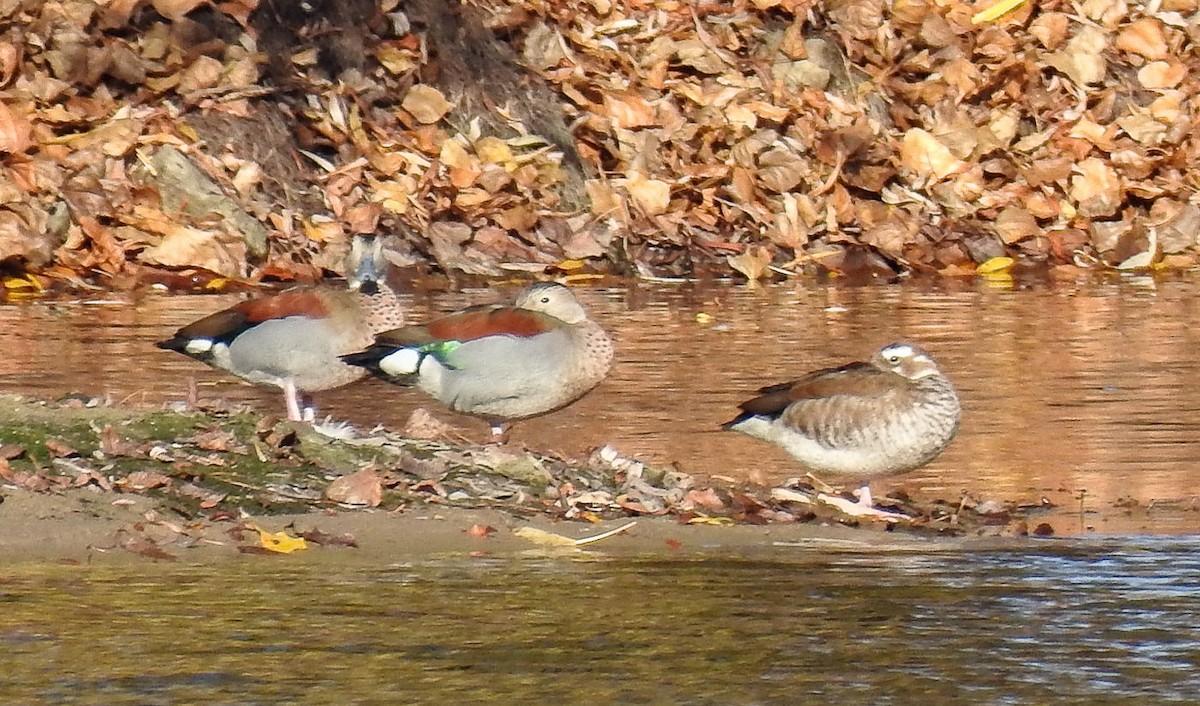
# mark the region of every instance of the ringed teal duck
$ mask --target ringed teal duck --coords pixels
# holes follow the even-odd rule
[[[605,330],[591,318],[570,289],[558,283],[540,282],[523,289],[513,304],[470,307],[420,326],[408,326],[379,334],[367,350],[342,357],[349,363],[369,369],[375,375],[398,384],[416,386],[455,411],[488,420],[494,438],[502,438],[507,422],[541,415],[569,405],[597,386],[609,372],[613,357],[613,344]]]
[[[960,401],[950,380],[942,374],[931,355],[913,343],[897,342],[883,347],[867,362],[855,362],[835,368],[816,370],[794,381],[761,388],[759,396],[740,404],[741,414],[722,427],[776,444],[814,472],[836,474],[862,480],[907,472],[929,463],[947,447],[958,431],[961,417]],[[864,482],[854,514],[882,514],[874,511],[868,483]]]
[[[172,337],[155,344],[160,348],[176,351],[250,382],[278,387],[284,391],[289,420],[313,422],[316,413],[309,393],[338,388],[366,377],[366,370],[342,362],[339,357],[370,345],[376,333],[404,324],[403,306],[395,292],[383,281],[386,268],[381,237],[362,235],[353,238],[347,264],[347,289],[324,286],[294,289],[242,302],[179,329]]]

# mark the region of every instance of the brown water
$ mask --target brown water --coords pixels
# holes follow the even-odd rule
[[[672,561],[629,558],[486,560],[451,557],[393,566],[316,565],[253,557],[216,566],[7,566],[0,587],[0,648],[4,655],[0,704],[574,704],[1040,704],[1195,703],[1200,690],[1200,638],[1195,621],[1200,565],[1195,540],[1151,539],[1135,543],[1092,540],[1041,542],[1017,551],[919,553],[875,548],[865,553],[770,546],[752,557]]]
[[[928,347],[960,389],[965,409],[962,430],[951,448],[929,466],[903,477],[876,482],[877,490],[902,487],[913,493],[957,498],[962,489],[981,499],[1036,501],[1043,496],[1074,508],[1082,490],[1086,527],[1105,532],[1200,532],[1200,514],[1191,505],[1200,492],[1200,370],[1193,302],[1200,294],[1200,282],[1129,279],[1078,286],[997,287],[979,282],[858,287],[793,284],[764,288],[633,284],[621,289],[584,289],[580,295],[618,341],[618,359],[610,379],[585,399],[562,412],[516,425],[513,441],[577,456],[603,443],[656,464],[674,464],[692,473],[778,481],[804,472],[790,457],[761,442],[717,429],[758,386],[795,377],[805,371],[858,359],[890,340],[907,337]],[[134,301],[35,302],[0,306],[0,390],[52,397],[74,392],[153,403],[183,398],[189,376],[201,382],[203,394],[247,401],[260,409],[282,413],[282,396],[275,390],[255,388],[151,344],[191,320],[234,303],[238,297],[148,295]],[[361,424],[400,428],[414,407],[423,406],[461,425],[467,435],[482,440],[487,428],[475,419],[452,417],[418,392],[371,381],[318,396],[320,411]],[[513,293],[511,289],[409,297],[414,320]],[[1113,510],[1114,503],[1130,497],[1139,503],[1135,513]],[[697,314],[712,315],[712,323],[699,323]]]

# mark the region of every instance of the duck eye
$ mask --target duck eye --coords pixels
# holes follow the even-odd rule
[[[544,296],[540,299],[541,303],[546,304],[550,303],[551,299],[549,296]]]
[[[893,364],[897,364],[900,360],[900,356],[896,355],[892,355],[888,357],[888,361]]]

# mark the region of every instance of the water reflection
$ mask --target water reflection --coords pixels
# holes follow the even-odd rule
[[[756,386],[791,378],[809,369],[861,358],[889,339],[911,338],[928,347],[960,388],[965,410],[961,435],[944,455],[925,468],[882,485],[955,498],[965,489],[985,498],[1034,501],[1043,496],[1071,506],[1082,488],[1084,509],[1105,512],[1081,518],[1083,525],[1103,532],[1200,531],[1200,515],[1191,504],[1200,491],[1200,475],[1194,473],[1200,409],[1193,304],[1200,292],[1192,281],[1168,281],[1151,288],[1118,281],[1087,286],[1001,290],[971,283],[913,283],[859,288],[794,284],[764,288],[630,285],[626,288],[581,291],[583,300],[614,333],[619,356],[611,378],[587,398],[550,418],[517,424],[514,441],[576,455],[604,442],[658,464],[675,463],[688,472],[775,481],[803,472],[790,457],[758,441],[715,429]],[[53,397],[75,391],[154,403],[182,398],[189,376],[201,381],[203,393],[245,400],[266,411],[280,407],[278,392],[253,388],[149,344],[183,324],[235,301],[234,297],[150,295],[132,302],[36,303],[0,306],[0,331],[7,354],[0,358],[0,389]],[[322,410],[361,424],[401,427],[414,406],[442,410],[418,393],[372,381],[318,397]],[[454,294],[409,296],[415,320],[498,297],[494,291],[473,290]],[[486,428],[478,421],[458,418],[468,434],[483,439]],[[1115,513],[1113,503],[1131,497],[1137,506]],[[697,322],[700,312],[715,317],[710,325]]]
[[[1195,542],[1042,544],[1027,550],[917,554],[876,549],[862,553],[762,547],[749,559],[573,561],[447,558],[400,566],[309,565],[261,559],[217,566],[47,567],[9,569],[0,594],[6,607],[0,641],[5,653],[4,703],[443,703],[450,702],[769,704],[800,703],[914,703],[918,697],[987,704],[1167,702],[1191,703],[1200,691],[1200,637],[1193,622],[1200,564]]]

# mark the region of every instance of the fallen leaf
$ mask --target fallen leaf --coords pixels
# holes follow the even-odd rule
[[[464,532],[469,536],[475,538],[485,538],[490,536],[496,532],[496,528],[489,525],[473,524]]]
[[[762,278],[769,272],[768,268],[772,261],[771,253],[765,246],[757,245],[748,248],[740,254],[735,256],[727,256],[727,261],[730,266],[752,282]]]
[[[1138,71],[1138,79],[1142,86],[1151,90],[1163,90],[1177,87],[1187,75],[1187,69],[1185,65],[1177,61],[1152,61]]]
[[[403,109],[413,115],[420,123],[429,124],[439,121],[454,107],[445,97],[441,91],[431,86],[419,84],[412,87],[405,96],[401,104]]]
[[[27,117],[11,108],[7,103],[0,101],[0,152],[13,154],[25,152],[32,144],[31,140],[32,126]]]
[[[167,552],[156,543],[142,535],[121,531],[117,536],[118,545],[127,551],[157,560],[173,561],[178,560],[176,556]]]
[[[353,534],[347,533],[336,535],[324,532],[318,528],[315,528],[299,533],[299,536],[305,540],[321,546],[342,546],[354,548],[358,548],[357,540]]]
[[[576,547],[600,541],[624,532],[635,526],[637,522],[629,522],[614,529],[595,535],[578,539],[571,538],[529,526],[521,527],[513,531],[514,535],[543,546],[566,547]]]
[[[73,447],[60,440],[52,438],[48,438],[45,443],[46,448],[52,456],[60,458],[79,456],[79,452]]]
[[[1069,193],[1076,204],[1076,209],[1081,216],[1092,218],[1113,216],[1121,205],[1121,181],[1114,169],[1105,161],[1095,157],[1091,157],[1076,164],[1074,168],[1075,172],[1071,179]]]
[[[576,540],[568,537],[529,526],[514,529],[513,534],[518,537],[542,546],[561,547],[576,547]]]
[[[297,551],[307,549],[307,542],[301,537],[292,537],[285,531],[270,533],[254,524],[249,526],[259,533],[262,548],[271,552],[288,554]]]
[[[1120,50],[1136,54],[1152,60],[1163,59],[1168,56],[1169,51],[1161,22],[1154,17],[1145,17],[1131,23],[1118,33],[1115,42],[1115,47]]]
[[[126,492],[140,492],[169,485],[172,479],[164,474],[152,471],[135,471],[116,481],[117,487]]]
[[[632,178],[616,180],[618,186],[623,186],[633,201],[645,215],[652,216],[664,213],[668,209],[670,198],[670,186],[667,182],[655,179],[648,179],[636,172]]]
[[[202,4],[207,4],[208,0],[151,0],[151,3],[155,10],[168,19],[179,20]]]
[[[736,524],[733,520],[727,517],[696,516],[688,520],[687,524],[694,525],[729,526]]]
[[[930,133],[920,128],[913,128],[906,132],[901,143],[900,156],[902,166],[927,181],[938,181],[965,168],[965,164],[954,156],[949,149]]]
[[[714,489],[710,487],[699,489],[693,489],[688,491],[684,498],[684,505],[686,506],[702,508],[709,511],[721,511],[726,509],[727,505],[721,498]]]
[[[372,507],[376,507],[382,502],[382,484],[379,474],[372,468],[365,468],[355,473],[335,479],[328,487],[325,492],[325,496],[332,501],[345,504]]]
[[[434,417],[432,413],[422,407],[418,407],[409,415],[404,428],[404,434],[409,437],[417,439],[435,439],[448,437],[454,431],[452,426]]]
[[[1015,262],[1013,258],[1002,256],[1000,257],[993,257],[978,265],[976,272],[980,274],[989,274],[1007,271],[1012,268]]]

